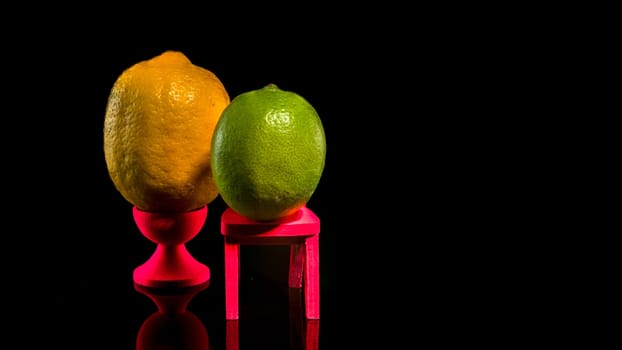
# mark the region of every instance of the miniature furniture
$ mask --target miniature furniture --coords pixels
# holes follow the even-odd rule
[[[319,319],[320,313],[319,239],[320,227],[320,220],[312,211],[305,206],[292,215],[274,221],[262,222],[251,220],[237,213],[230,208],[225,209],[221,218],[221,232],[224,237],[225,283],[225,308],[227,320],[237,320],[239,315],[240,245],[290,245],[290,251],[288,284],[290,288],[303,288],[305,312],[306,319]]]

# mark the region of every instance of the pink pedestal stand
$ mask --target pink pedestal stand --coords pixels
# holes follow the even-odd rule
[[[147,212],[134,207],[133,212],[134,220],[142,234],[157,245],[155,252],[145,263],[137,267],[133,273],[134,282],[139,285],[150,287],[187,287],[197,285],[210,280],[210,271],[208,266],[197,261],[188,251],[185,244],[196,236],[203,226],[207,217],[208,208],[205,206],[196,210],[180,213],[167,213]]]
[[[320,313],[319,244],[320,220],[309,208],[303,207],[296,213],[284,218],[269,222],[260,222],[251,220],[236,213],[230,208],[226,209],[221,218],[221,232],[224,236],[225,278],[225,307],[227,320],[235,320],[239,318],[238,300],[239,296],[240,245],[290,245],[289,275],[288,282],[290,288],[304,288],[305,314],[307,319],[319,319]]]
[[[188,303],[200,292],[208,287],[209,281],[192,287],[174,289],[150,288],[134,284],[135,290],[149,297],[157,306],[157,311],[150,315],[143,323],[137,334],[136,345],[136,350],[175,349],[208,349],[210,345],[207,329],[199,317],[187,309]]]

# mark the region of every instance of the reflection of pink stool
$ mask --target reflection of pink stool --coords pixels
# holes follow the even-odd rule
[[[238,294],[240,272],[240,245],[290,245],[289,275],[288,282],[289,288],[302,288],[304,283],[305,316],[309,319],[319,319],[320,310],[319,245],[320,219],[309,209],[303,206],[296,214],[275,221],[263,222],[254,221],[238,214],[228,207],[224,212],[221,219],[221,232],[224,236],[226,319],[230,320],[239,319]]]

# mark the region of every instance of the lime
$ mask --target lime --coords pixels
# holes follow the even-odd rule
[[[314,107],[304,98],[295,92],[283,90],[273,84],[268,84],[262,88],[237,95],[224,110],[214,130],[211,148],[212,153],[211,162],[215,184],[221,197],[230,208],[239,214],[256,221],[269,221],[278,219],[294,213],[307,204],[317,187],[324,169],[326,153],[326,145],[325,132],[320,118]]]

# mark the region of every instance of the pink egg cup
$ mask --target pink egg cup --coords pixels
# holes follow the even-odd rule
[[[206,220],[208,211],[207,205],[198,209],[186,212],[176,213],[164,213],[143,211],[134,206],[133,211],[134,220],[142,234],[157,245],[154,253],[145,263],[134,269],[133,276],[134,282],[139,285],[149,287],[190,287],[206,282],[210,280],[210,270],[208,266],[196,260],[187,249],[185,244],[196,236],[202,228]]]

